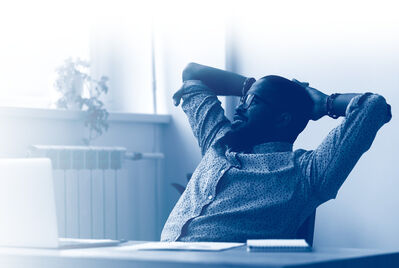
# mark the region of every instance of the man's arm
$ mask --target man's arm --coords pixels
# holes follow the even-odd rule
[[[337,96],[331,103],[331,108],[334,114],[345,117],[341,124],[332,130],[315,151],[309,151],[302,155],[300,159],[304,167],[305,176],[309,179],[309,184],[322,202],[335,197],[340,187],[347,177],[363,153],[369,149],[373,141],[378,130],[391,119],[391,111],[390,106],[381,95],[367,93],[365,94],[342,94]],[[313,120],[317,120],[327,114],[327,100],[328,96],[313,88],[308,88],[308,91],[314,103]]]
[[[301,82],[295,79],[293,79],[294,82],[306,88],[307,91],[313,102],[313,108],[312,115],[311,119],[315,121],[328,114],[328,98],[331,97],[316,89],[311,87],[309,87],[309,83],[305,82]],[[347,93],[343,94],[338,94],[331,102],[331,112],[338,116],[345,116],[346,110],[348,105],[353,98],[357,96],[363,94],[355,93]],[[391,116],[391,106],[387,103],[388,109],[387,113],[390,118]]]
[[[183,82],[187,80],[200,80],[215,92],[216,95],[233,96],[241,96],[242,92],[242,87],[247,77],[240,75],[236,73],[194,63],[189,63],[184,70],[182,76]]]
[[[189,63],[184,69],[182,74],[182,78],[183,82],[190,80],[199,80],[210,88],[216,95],[227,96],[242,96],[242,90],[245,82],[248,78],[239,74],[195,63]],[[173,97],[176,107],[180,102],[182,96],[182,92],[177,91]]]
[[[173,96],[174,104],[178,106],[182,98],[182,108],[187,116],[194,135],[196,138],[201,149],[202,155],[204,155],[208,149],[216,140],[224,135],[229,129],[231,124],[229,120],[225,117],[223,108],[216,95],[235,95],[240,96],[244,85],[247,81],[246,77],[230,72],[194,63],[189,63],[183,72],[183,86]]]
[[[313,108],[312,115],[311,119],[315,121],[328,114],[328,100],[329,96],[318,90],[312,87],[306,86],[306,89],[313,102]],[[333,113],[338,116],[345,116],[345,112],[348,105],[353,98],[362,94],[352,93],[348,93],[344,94],[340,94],[331,101],[331,108]],[[309,85],[306,83],[303,84]]]

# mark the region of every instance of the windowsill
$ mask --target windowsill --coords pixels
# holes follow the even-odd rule
[[[16,117],[33,118],[44,119],[67,120],[82,120],[84,112],[80,111],[75,111],[55,109],[33,108],[7,107],[0,107],[0,116]],[[151,114],[129,113],[110,112],[109,119],[110,122],[120,122],[143,123],[151,123],[168,124],[171,120],[171,116],[166,114],[162,115],[158,114]]]

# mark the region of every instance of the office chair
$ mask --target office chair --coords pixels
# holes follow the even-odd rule
[[[314,231],[315,223],[316,209],[305,221],[298,230],[297,233],[297,239],[305,239],[310,246],[313,246]]]

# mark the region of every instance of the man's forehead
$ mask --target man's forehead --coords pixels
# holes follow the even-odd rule
[[[279,97],[278,87],[277,89],[274,85],[274,87],[269,83],[263,79],[259,79],[254,83],[248,91],[247,94],[253,94],[261,98],[262,99],[274,99]]]

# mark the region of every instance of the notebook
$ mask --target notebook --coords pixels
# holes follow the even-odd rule
[[[311,251],[311,246],[303,239],[254,239],[252,240],[247,240],[247,251],[251,251],[255,252],[258,251],[265,252],[269,251],[274,252],[302,252]]]

